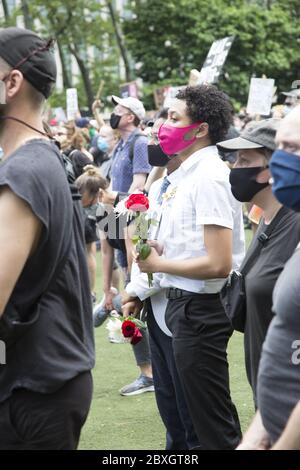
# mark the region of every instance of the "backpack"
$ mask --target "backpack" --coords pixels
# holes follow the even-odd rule
[[[134,154],[134,150],[136,142],[136,140],[140,137],[145,135],[141,133],[138,133],[134,135],[131,142],[131,146],[129,152],[129,158],[131,163],[133,162]]]

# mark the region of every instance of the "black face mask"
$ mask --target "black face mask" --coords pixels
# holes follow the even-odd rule
[[[164,153],[159,144],[155,145],[148,145],[148,156],[149,164],[152,166],[161,167],[165,167],[170,160],[170,158]]]
[[[255,195],[260,191],[265,188],[270,184],[268,183],[258,183],[256,180],[256,176],[267,167],[253,167],[251,168],[234,168],[231,170],[230,177],[231,190],[233,195],[238,201],[243,202],[250,202]]]
[[[122,116],[118,115],[114,113],[112,113],[110,117],[110,125],[112,129],[117,129],[118,127]]]

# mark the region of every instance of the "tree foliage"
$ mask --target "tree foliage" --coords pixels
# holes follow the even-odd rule
[[[153,84],[170,83],[174,85],[186,83],[191,68],[201,68],[211,44],[214,40],[233,35],[235,39],[227,60],[219,85],[238,103],[245,104],[248,92],[250,78],[254,76],[261,77],[264,73],[267,77],[274,78],[280,91],[290,88],[293,81],[299,77],[300,51],[299,47],[300,37],[300,5],[298,0],[277,1],[209,0],[166,0],[162,2],[158,0],[130,1],[130,6],[133,12],[133,17],[125,22],[124,28],[128,45],[134,58],[141,66],[139,73],[145,81]]]
[[[4,26],[16,24],[17,15],[22,15],[27,26],[34,24],[35,30],[45,37],[54,36],[58,44],[58,51],[61,59],[63,80],[65,88],[76,85],[79,91],[80,106],[91,105],[101,79],[106,80],[102,96],[118,93],[120,82],[120,61],[123,61],[127,80],[141,77],[144,81],[144,99],[152,94],[153,89],[165,84],[179,85],[187,83],[190,70],[194,68],[200,69],[213,41],[234,34],[235,39],[226,62],[219,84],[232,98],[237,105],[245,105],[251,76],[275,78],[279,91],[290,89],[293,81],[300,78],[299,66],[300,60],[300,0],[163,0],[127,0],[122,18],[115,7],[116,3],[112,0],[33,0],[21,0],[17,9],[9,11],[7,0],[1,0],[4,16],[0,24]],[[78,77],[74,77],[74,69],[70,70],[70,57],[76,61],[79,69]],[[60,94],[51,99],[56,104],[61,98]]]

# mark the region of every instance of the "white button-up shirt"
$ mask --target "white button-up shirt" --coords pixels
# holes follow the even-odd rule
[[[228,228],[233,230],[233,269],[239,268],[245,253],[245,245],[242,212],[242,205],[232,196],[229,180],[230,171],[226,164],[221,160],[215,146],[209,146],[196,152],[183,162],[179,169],[180,179],[174,199],[168,213],[168,222],[160,231],[160,237],[164,242],[164,254],[167,259],[176,260],[190,259],[207,255],[204,239],[204,225],[215,225]],[[207,280],[191,279],[173,275],[164,274],[160,285],[165,288],[173,287],[197,293],[219,293],[225,279],[211,279]]]

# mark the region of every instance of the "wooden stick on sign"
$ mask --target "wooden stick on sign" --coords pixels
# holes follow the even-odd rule
[[[100,82],[96,96],[96,98],[94,99],[99,100],[103,89],[104,84],[104,80],[101,80]]]

